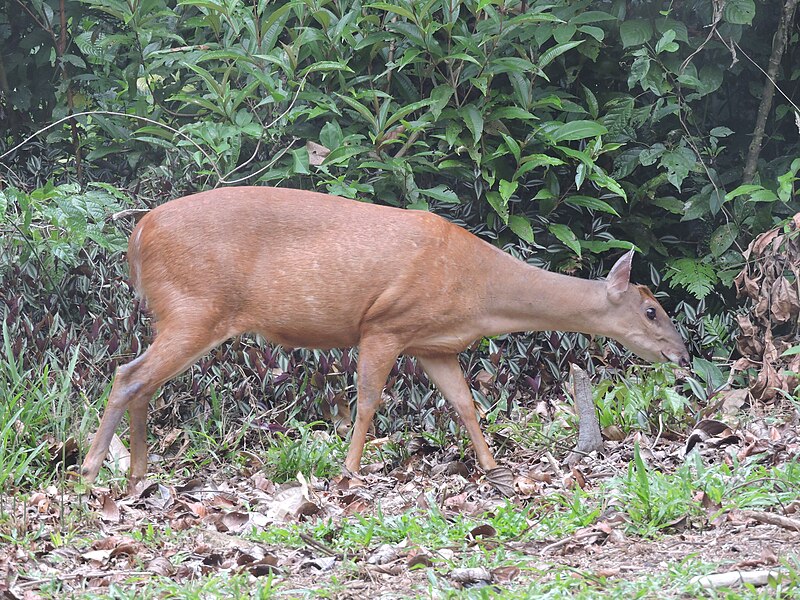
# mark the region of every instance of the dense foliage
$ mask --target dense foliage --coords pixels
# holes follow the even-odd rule
[[[638,277],[669,293],[696,355],[728,357],[732,351],[732,280],[743,264],[742,252],[752,238],[800,209],[795,189],[800,163],[798,93],[800,50],[795,1],[704,0],[670,3],[609,1],[443,0],[300,0],[248,3],[235,0],[9,0],[0,11],[0,117],[3,190],[0,194],[0,302],[15,352],[36,365],[50,354],[62,365],[79,344],[85,359],[76,365],[74,381],[94,399],[115,367],[146,344],[138,310],[132,305],[120,254],[130,219],[109,220],[110,213],[135,205],[151,206],[191,190],[233,183],[303,187],[376,202],[439,212],[535,263],[594,277],[604,272],[603,258],[633,244],[643,251]],[[332,403],[342,387],[326,375],[353,372],[351,354],[283,354],[242,339],[201,361],[191,380],[173,385],[196,395],[212,383],[242,403],[258,398],[313,397],[321,390]],[[491,341],[469,367],[471,374],[490,373],[496,400],[506,382],[516,381],[536,394],[543,378],[563,379],[565,361],[583,355],[586,339],[550,335],[496,342],[513,350],[503,355]],[[393,383],[417,378],[414,366],[400,363]],[[761,69],[768,70],[780,93],[773,94]],[[412,398],[410,416],[425,404]]]

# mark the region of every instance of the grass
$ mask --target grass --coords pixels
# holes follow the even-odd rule
[[[0,490],[38,486],[48,483],[54,475],[51,462],[58,458],[49,454],[52,445],[67,438],[67,426],[72,410],[69,397],[72,385],[70,380],[80,353],[76,349],[65,371],[52,371],[47,363],[36,368],[23,369],[24,350],[15,356],[7,326],[3,325],[3,347],[6,359],[0,362]]]

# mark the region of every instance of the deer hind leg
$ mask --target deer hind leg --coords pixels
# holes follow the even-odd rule
[[[345,470],[356,474],[360,469],[360,464],[368,430],[377,409],[380,405],[382,393],[388,376],[400,352],[394,340],[385,336],[363,337],[359,346],[357,393],[357,414],[345,463]]]
[[[464,424],[476,454],[479,465],[486,471],[496,468],[497,465],[485,440],[477,418],[473,399],[463,374],[456,355],[444,355],[432,357],[418,358],[420,364],[431,380],[456,411]]]
[[[82,474],[88,482],[92,482],[97,476],[108,451],[114,433],[125,411],[129,412],[131,462],[128,486],[132,488],[145,477],[147,468],[147,452],[146,425],[149,400],[161,384],[184,371],[201,356],[231,335],[214,335],[219,323],[209,323],[204,319],[202,323],[187,326],[184,314],[181,323],[159,322],[159,331],[153,343],[143,355],[118,369],[109,399],[100,424],[81,469]]]

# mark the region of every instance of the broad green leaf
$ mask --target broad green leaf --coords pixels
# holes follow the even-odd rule
[[[350,158],[359,154],[367,152],[371,149],[359,146],[351,146],[344,145],[332,150],[324,159],[322,165],[329,165],[346,164]]]
[[[604,21],[618,20],[615,16],[606,12],[598,11],[587,11],[577,15],[569,20],[571,24],[579,25],[586,24],[592,24]]]
[[[582,249],[586,249],[592,253],[597,254],[605,252],[612,249],[623,249],[627,250],[632,249],[639,249],[631,243],[620,240],[579,240]]]
[[[587,106],[589,114],[593,119],[597,119],[599,108],[598,101],[594,93],[585,85],[581,85],[581,87]]]
[[[260,51],[264,53],[269,53],[276,45],[278,38],[284,27],[288,18],[290,9],[294,6],[292,2],[288,2],[275,10],[264,22],[262,26],[262,35]]]
[[[385,128],[388,128],[408,115],[413,112],[430,105],[432,101],[431,99],[423,99],[425,100],[418,101],[402,107],[396,110],[386,122]],[[385,106],[389,106],[388,100]]]
[[[312,72],[319,72],[342,71],[350,73],[354,72],[344,63],[336,61],[318,61],[305,68],[301,73],[301,77]]]
[[[681,146],[664,152],[660,160],[660,164],[668,170],[667,179],[671,183],[680,191],[682,182],[688,175],[691,170],[697,163],[697,158],[693,151],[689,148]]]
[[[582,162],[577,165],[575,177],[574,179],[576,188],[579,191],[585,180],[587,169],[587,164],[584,162]]]
[[[614,193],[627,201],[627,195],[621,186],[612,178],[603,172],[599,168],[589,175],[590,180]]]
[[[800,354],[800,345],[796,345],[792,347],[791,347],[786,350],[780,355],[781,357],[792,356]]]
[[[553,37],[558,44],[566,43],[571,41],[577,30],[577,26],[573,24],[562,24],[557,26],[554,28]]]
[[[678,50],[679,46],[674,41],[676,37],[676,32],[670,29],[664,32],[662,36],[656,44],[656,55],[664,51],[669,52],[674,52]]]
[[[412,22],[416,20],[414,14],[409,10],[395,3],[383,2],[369,3],[365,8],[372,8],[385,11],[394,14],[401,16]]]
[[[555,223],[548,224],[548,230],[558,239],[580,257],[581,255],[581,246],[572,230],[567,225]]]
[[[522,163],[515,173],[512,179],[517,180],[525,174],[534,169],[543,166],[556,166],[565,164],[564,161],[557,158],[542,154],[533,154],[522,159]]]
[[[515,119],[524,120],[535,120],[539,119],[535,115],[524,109],[514,106],[505,106],[496,109],[491,113],[492,119],[505,120]]]
[[[448,104],[454,92],[453,86],[446,84],[438,86],[432,90],[430,95],[431,103],[431,111],[434,119],[438,120],[442,111]]]
[[[629,89],[634,88],[639,83],[644,81],[648,75],[651,64],[651,59],[647,56],[639,56],[632,63],[627,82]]]
[[[767,189],[756,191],[750,194],[749,202],[774,202],[779,199],[777,195],[772,191]]]
[[[304,148],[300,148],[292,151],[293,161],[292,174],[309,174],[309,164],[308,151]]]
[[[662,34],[669,30],[675,31],[675,40],[685,43],[688,43],[688,29],[684,23],[671,18],[657,18],[655,21],[655,25],[657,32]]]
[[[499,185],[499,192],[501,197],[506,204],[518,187],[518,183],[515,181],[510,182],[501,178]]]
[[[797,175],[798,171],[800,171],[800,158],[796,158],[791,164],[789,171],[777,178],[779,184],[778,193],[779,199],[784,202],[789,202],[794,192],[794,182],[798,180]]]
[[[480,111],[475,105],[469,104],[462,109],[465,124],[471,131],[475,145],[479,143],[483,132],[484,122]]]
[[[659,207],[673,214],[679,215],[685,213],[685,203],[682,201],[672,196],[667,196],[663,197],[658,197],[653,199],[650,203],[655,206]]]
[[[453,190],[444,185],[440,185],[429,189],[419,189],[419,192],[424,195],[433,199],[448,203],[455,204],[460,203],[460,199]]]
[[[514,157],[518,164],[521,157],[521,149],[519,144],[514,138],[507,134],[501,131],[501,135],[503,138],[507,147]]]
[[[568,51],[582,44],[586,40],[578,40],[555,45],[540,56],[537,67],[542,70],[554,60],[554,59]]]
[[[731,200],[739,196],[752,194],[754,192],[765,189],[761,185],[755,184],[744,184],[739,186],[730,192],[727,193],[724,198],[726,202]]]
[[[324,125],[320,131],[320,143],[328,149],[331,150],[338,148],[341,144],[343,139],[343,133],[340,126],[337,121],[331,119]]]
[[[347,104],[361,115],[371,126],[374,133],[377,133],[378,127],[377,121],[371,110],[362,104],[357,100],[353,98],[339,94],[335,94]]]
[[[605,37],[605,31],[598,27],[587,25],[585,25],[578,28],[578,30],[594,38],[598,42],[602,42]]]
[[[596,121],[582,120],[567,122],[558,127],[550,133],[550,137],[554,142],[569,141],[584,139],[607,133],[606,127]]]
[[[536,67],[530,60],[517,57],[501,57],[491,61],[486,70],[491,74],[512,73],[529,73],[535,71]]]
[[[698,92],[703,95],[708,95],[718,90],[722,84],[724,73],[723,69],[715,65],[705,65],[701,68],[699,78],[700,84],[697,88]]]
[[[534,233],[530,222],[526,217],[518,215],[511,215],[508,220],[508,225],[511,230],[522,239],[529,243],[534,243]]]
[[[620,26],[620,34],[624,48],[641,45],[649,41],[653,35],[652,23],[648,20],[635,19],[623,22]]]
[[[719,127],[715,127],[710,130],[710,135],[719,138],[723,138],[729,136],[735,132],[726,127],[721,126]]]
[[[566,203],[573,206],[579,206],[619,216],[616,210],[606,202],[602,200],[593,197],[581,195],[570,195],[565,200]]]
[[[739,227],[734,223],[730,222],[722,225],[716,229],[709,239],[709,248],[713,256],[719,257],[732,246],[739,234]]]
[[[508,207],[498,192],[492,191],[487,192],[487,199],[489,203],[505,224],[508,224],[509,215],[508,211]]]
[[[723,17],[728,23],[742,25],[749,25],[751,24],[756,11],[754,0],[725,0],[723,11]]]

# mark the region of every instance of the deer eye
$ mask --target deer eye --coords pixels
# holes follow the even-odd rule
[[[650,307],[646,309],[646,315],[649,320],[655,320],[656,318],[656,309],[652,307]]]

